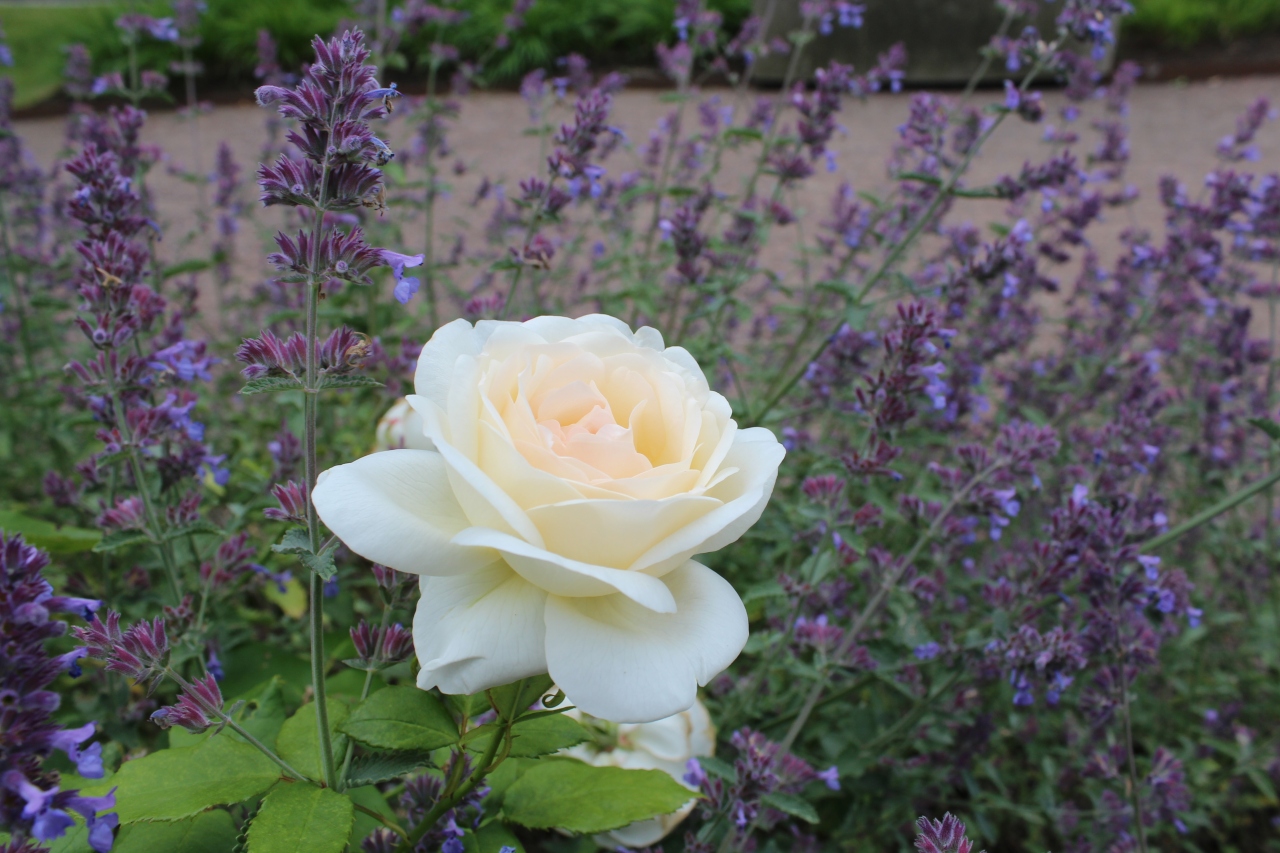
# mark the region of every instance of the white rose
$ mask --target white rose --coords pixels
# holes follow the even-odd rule
[[[524,323],[457,320],[439,329],[421,352],[411,402],[435,450],[400,449],[377,453],[323,473],[314,492],[315,506],[327,526],[357,554],[401,571],[421,575],[421,597],[413,625],[421,688],[468,694],[546,671],[588,714],[616,721],[641,722],[661,719],[691,707],[698,689],[734,661],[749,635],[745,609],[729,582],[691,558],[733,543],[762,515],[785,451],[766,428],[738,429],[723,396],[711,390],[701,370],[685,349],[665,346],[659,333],[647,327],[635,332],[614,317],[595,315],[578,319],[544,316]]]
[[[708,712],[700,701],[686,711],[654,722],[637,724],[614,724],[595,720],[575,709],[566,714],[601,732],[607,743],[589,742],[561,751],[566,755],[596,766],[612,766],[627,769],[660,769],[693,791],[698,791],[684,780],[688,759],[714,755],[715,730]],[[597,836],[597,842],[608,850],[616,847],[643,848],[654,844],[672,832],[693,810],[697,802],[692,799],[676,812],[642,821]]]
[[[425,436],[423,419],[412,407],[405,398],[400,398],[383,416],[376,427],[374,452],[404,448],[430,450],[434,447],[430,440]]]

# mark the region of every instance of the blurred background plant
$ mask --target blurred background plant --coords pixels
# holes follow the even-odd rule
[[[799,51],[825,31],[860,26],[857,4],[810,2],[791,41],[770,42],[744,5],[538,2],[518,16],[509,5],[210,3],[192,27],[177,27],[170,4],[88,9],[0,7],[20,75],[50,21],[91,48],[54,57],[73,104],[53,169],[34,164],[0,85],[0,360],[0,527],[54,554],[52,562],[21,552],[31,598],[56,592],[115,611],[81,630],[89,660],[67,634],[53,637],[62,727],[99,724],[103,781],[53,752],[41,782],[94,796],[118,785],[119,850],[187,849],[166,832],[213,839],[218,850],[274,851],[253,829],[289,812],[277,780],[337,777],[350,833],[320,849],[401,850],[396,830],[419,833],[414,850],[590,850],[612,815],[590,822],[601,793],[585,784],[559,786],[569,805],[552,820],[514,793],[531,754],[480,780],[500,730],[525,725],[533,752],[586,742],[608,751],[622,741],[614,727],[529,729],[550,684],[448,700],[415,689],[405,632],[414,604],[407,579],[289,526],[305,523],[309,448],[325,467],[404,440],[405,412],[376,425],[410,388],[418,348],[443,321],[603,311],[659,330],[695,355],[742,425],[769,425],[790,450],[769,513],[745,539],[708,561],[744,594],[753,633],[742,659],[703,694],[718,736],[716,753],[687,764],[681,781],[705,795],[663,850],[909,849],[932,850],[1280,850],[1280,573],[1276,573],[1277,347],[1280,181],[1260,154],[1272,108],[1258,100],[1205,152],[1205,182],[1131,186],[1130,110],[1136,67],[1100,68],[1120,2],[1069,0],[1055,32],[1023,33],[1019,15],[1038,7],[1002,0],[1007,25],[984,60],[1014,75],[1003,93],[914,91],[903,97],[883,191],[846,183],[833,141],[865,100],[902,87],[902,50],[858,70],[838,63],[768,93],[750,87],[749,68],[765,52]],[[346,18],[370,32],[381,84],[418,75],[416,96],[375,88],[388,110],[347,154],[362,170],[323,217],[308,213],[315,178],[285,138],[289,117],[268,118],[258,180],[274,208],[263,212],[229,146],[182,170],[155,145],[137,100],[175,78],[218,79],[296,85],[312,38]],[[536,172],[455,147],[476,82],[520,79],[504,131],[537,145]],[[627,133],[617,123],[623,45],[666,77],[656,126]],[[268,245],[276,229],[327,228],[333,274],[310,305],[298,281],[313,276],[295,245]],[[984,145],[1021,122],[1045,140],[1038,157],[974,178]],[[203,194],[192,221],[166,218],[159,178],[166,167]],[[439,723],[431,737],[370,732],[378,702]],[[317,369],[332,381],[317,411],[296,384]],[[239,787],[208,791],[232,758],[248,768]],[[73,826],[58,850],[86,850],[90,826]],[[326,712],[334,766],[317,754]],[[309,367],[303,332],[323,342]]]
[[[509,48],[486,68],[490,81],[511,86],[526,72],[576,52],[594,65],[613,68],[646,66],[652,62],[652,45],[673,39],[673,0],[593,0],[587,4],[568,0],[550,0],[535,5]],[[87,45],[96,71],[121,70],[126,64],[125,52],[110,23],[129,10],[161,18],[170,13],[164,0],[105,0],[97,2],[43,4],[26,0],[0,1],[0,18],[17,62],[12,70],[16,106],[24,109],[58,93],[63,62],[58,50],[75,43]],[[279,0],[269,3],[242,3],[235,0],[205,0],[208,12],[200,18],[196,56],[205,68],[205,83],[219,90],[246,93],[253,84],[258,32],[265,28],[277,42],[282,67],[295,68],[308,58],[310,37],[316,32],[330,32],[352,12],[347,0]],[[1173,49],[1228,42],[1242,38],[1280,35],[1280,0],[1134,0],[1134,14],[1123,22],[1126,41]],[[456,5],[469,15],[444,37],[468,60],[482,56],[501,30],[509,5],[500,0],[464,0]],[[406,80],[424,78],[427,65],[421,60],[428,43],[424,38],[408,38],[402,48],[406,65],[394,69]],[[709,0],[707,6],[721,13],[728,31],[735,32],[752,12],[752,0]],[[144,63],[153,68],[166,66],[178,52],[171,46],[153,43],[143,49]]]

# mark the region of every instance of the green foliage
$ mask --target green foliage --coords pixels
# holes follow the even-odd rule
[[[116,788],[116,811],[123,825],[143,821],[175,821],[191,817],[213,806],[239,803],[263,793],[280,779],[280,769],[255,748],[224,732],[194,747],[162,750],[125,763],[118,772],[98,789],[89,789],[87,793],[101,795],[111,788]]]
[[[773,792],[762,796],[761,801],[767,805],[784,813],[800,819],[810,824],[816,824],[820,823],[820,817],[814,806],[802,797],[781,792]]]
[[[585,742],[590,738],[590,733],[578,722],[559,714],[524,719],[515,723],[512,730],[512,742],[510,757],[534,757],[551,754],[563,749]],[[468,749],[478,754],[483,754],[489,745],[491,737],[501,730],[494,724],[487,724],[468,733],[465,743]]]
[[[629,770],[613,767],[596,767],[571,759],[538,761],[507,789],[503,801],[503,814],[507,820],[531,828],[543,829],[556,828],[578,833],[596,833],[618,828],[633,822],[673,812],[696,795],[661,770]]]
[[[370,785],[403,777],[430,763],[430,751],[404,751],[402,752],[385,752],[369,753],[356,757],[352,762],[346,778],[346,784],[355,787]]]
[[[431,694],[412,686],[386,688],[375,693],[354,709],[339,730],[363,745],[376,749],[391,750],[432,750],[456,743],[459,739],[456,724],[440,702]]]
[[[1280,32],[1280,0],[1134,0],[1135,14],[1125,22],[1125,31],[1163,42],[1185,46],[1208,41],[1226,42],[1242,36]]]
[[[336,572],[334,557],[338,544],[336,540],[332,541],[317,554],[312,551],[307,532],[304,528],[292,528],[286,532],[280,543],[272,546],[272,550],[278,553],[284,553],[297,555],[305,567],[319,575],[324,580],[329,580]]]
[[[65,57],[61,48],[69,44],[94,40],[111,31],[114,10],[108,5],[84,3],[63,5],[21,5],[5,4],[0,10],[0,22],[14,57],[14,67],[4,70],[12,77],[15,87],[15,106],[20,108],[32,105],[52,96],[59,90]]]
[[[249,380],[240,390],[239,394],[247,396],[265,393],[274,393],[295,390],[302,388],[302,383],[292,376],[267,376]]]
[[[525,849],[517,837],[503,824],[495,821],[484,825],[474,832],[469,832],[463,837],[463,841],[465,853],[499,853],[505,847],[513,847],[517,853],[525,853]]]
[[[54,554],[66,554],[94,550],[102,537],[98,531],[68,526],[59,526],[43,520],[32,518],[16,511],[0,509],[0,529],[10,535],[21,533],[28,543]]]
[[[354,805],[349,798],[330,789],[304,783],[280,784],[263,800],[262,807],[250,825],[248,836],[250,850],[254,853],[341,853],[346,849],[354,818]]]
[[[312,779],[322,779],[323,772],[320,761],[317,717],[315,703],[310,703],[303,706],[282,725],[277,742],[277,750],[282,758],[299,771]],[[341,755],[346,747],[346,737],[338,733],[338,726],[348,718],[350,707],[339,699],[329,698],[326,703],[335,754]]]
[[[226,810],[212,810],[182,821],[131,824],[122,829],[112,849],[113,853],[208,853],[224,853],[234,845],[237,834],[237,827],[231,815]]]

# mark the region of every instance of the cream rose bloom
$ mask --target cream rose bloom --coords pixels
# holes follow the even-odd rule
[[[665,772],[696,793],[696,789],[683,779],[689,759],[715,755],[715,730],[708,712],[700,701],[696,700],[691,708],[678,714],[649,723],[633,724],[615,724],[595,720],[573,708],[565,714],[602,733],[601,742],[589,742],[561,751],[566,755],[596,766],[612,766],[627,769],[657,769]],[[608,850],[618,847],[641,848],[653,845],[672,832],[694,809],[697,800],[692,799],[676,812],[637,822],[597,836],[595,841]]]
[[[616,318],[595,314],[584,318],[540,317],[527,322],[455,321],[439,329],[421,352],[410,405],[421,416],[432,450],[399,449],[376,453],[321,474],[313,498],[322,521],[352,550],[373,561],[422,577],[414,631],[421,688],[466,694],[546,672],[591,715],[620,722],[655,721],[692,707],[698,687],[730,665],[749,635],[745,608],[729,582],[691,558],[729,545],[758,520],[771,494],[784,450],[766,428],[738,429],[725,398],[711,390],[698,364],[680,347],[667,348],[655,329],[633,330]]]
[[[402,448],[432,450],[433,446],[430,440],[425,435],[423,418],[416,412],[405,398],[400,398],[383,416],[376,427],[374,448],[375,452]]]

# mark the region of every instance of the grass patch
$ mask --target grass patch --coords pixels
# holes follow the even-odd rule
[[[1181,46],[1218,42],[1224,43],[1240,37],[1280,33],[1280,0],[1132,0],[1136,12],[1126,23],[1126,31],[1158,43]]]
[[[655,43],[671,38],[672,0],[538,0],[510,49],[495,58],[489,70],[495,80],[511,80],[533,67],[547,67],[558,57],[577,51],[598,64],[641,64],[651,62]],[[16,62],[13,68],[3,70],[15,83],[15,107],[34,105],[58,92],[66,46],[81,41],[93,52],[95,73],[125,68],[125,54],[112,21],[129,6],[124,2],[35,6],[0,1],[0,19]],[[256,4],[238,0],[209,0],[198,55],[207,70],[205,81],[246,85],[252,83],[258,30],[267,29],[278,40],[283,67],[295,68],[311,55],[309,43],[314,33],[330,33],[351,10],[348,0],[273,0]],[[1134,0],[1135,14],[1125,22],[1125,34],[1152,43],[1174,47],[1228,41],[1239,37],[1280,32],[1280,0]],[[511,0],[461,0],[471,16],[448,37],[467,57],[483,54],[499,30]],[[174,47],[145,39],[139,53],[143,67],[164,68],[177,56]],[[710,0],[709,5],[722,11],[730,28],[737,26],[749,13],[752,0]],[[138,0],[137,10],[161,16],[169,14],[168,0]],[[411,65],[426,45],[422,43],[404,45]]]
[[[63,5],[43,7],[0,5],[0,19],[14,58],[14,66],[3,72],[13,80],[15,87],[14,105],[19,108],[30,106],[48,98],[59,90],[65,58],[63,48],[70,44],[87,41],[111,26],[114,15],[112,7],[97,5]]]

